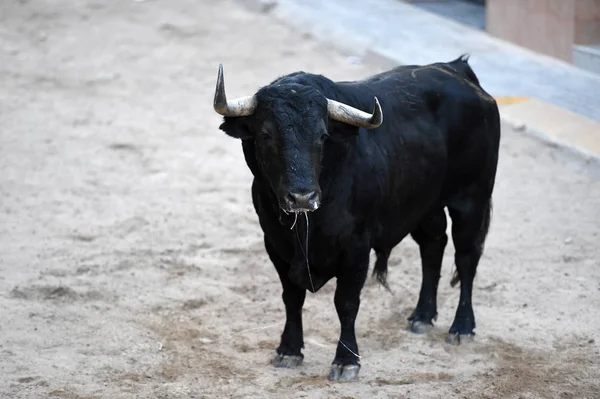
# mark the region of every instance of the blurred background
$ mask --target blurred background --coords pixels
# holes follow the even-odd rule
[[[598,75],[599,2],[594,0],[502,0],[474,1],[321,0],[144,0],[17,0],[0,2],[0,390],[0,398],[396,398],[597,398],[600,391],[600,162],[600,79]],[[496,97],[504,124],[491,230],[475,283],[476,341],[470,346],[450,347],[443,342],[456,308],[459,291],[450,287],[454,256],[451,242],[446,249],[438,298],[439,315],[433,333],[417,337],[406,330],[406,319],[415,305],[421,281],[419,250],[409,238],[395,249],[390,260],[390,294],[368,279],[356,325],[363,366],[359,382],[335,385],[326,379],[340,331],[333,303],[334,281],[307,297],[304,309],[305,363],[299,370],[273,369],[268,363],[277,346],[285,318],[279,280],[265,253],[261,231],[250,198],[251,175],[242,156],[241,144],[218,129],[222,119],[212,108],[218,65],[222,62],[229,97],[249,95],[281,75],[301,70],[322,74],[334,80],[360,79],[396,65],[449,61],[470,52],[470,62],[485,89]]]
[[[600,74],[600,2],[596,0],[535,0],[531,1],[509,0],[408,0],[408,2],[423,9],[485,31],[491,35],[546,55],[560,59],[582,68]]]

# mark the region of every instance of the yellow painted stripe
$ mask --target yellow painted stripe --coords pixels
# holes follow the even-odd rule
[[[497,96],[499,97],[494,97],[498,105],[505,105],[519,103],[525,102],[530,100],[530,97],[509,96]]]

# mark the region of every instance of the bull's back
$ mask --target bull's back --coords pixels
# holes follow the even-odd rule
[[[435,207],[474,184],[492,185],[495,176],[500,130],[500,124],[497,106],[493,98],[481,88],[476,76],[466,62],[460,59],[451,63],[442,63],[423,66],[403,66],[373,77],[365,82],[381,100],[384,116],[384,125],[377,131],[363,133],[371,136],[379,148],[385,149],[387,170],[386,193],[378,220],[378,238],[393,246],[413,230],[425,214]]]
[[[481,87],[477,77],[463,56],[449,63],[438,63],[421,66],[401,66],[382,74],[374,76],[370,85],[383,96],[393,114],[387,119],[394,118],[393,122],[401,132],[406,125],[429,124],[429,133],[420,128],[422,134],[417,140],[417,148],[426,153],[432,145],[437,145],[437,137],[441,133],[444,139],[444,148],[446,160],[444,181],[441,196],[447,197],[462,186],[494,180],[497,162],[500,136],[500,120],[498,108],[494,98]],[[412,126],[409,131],[401,134],[411,134]],[[440,157],[443,155],[438,153],[433,156]],[[395,88],[390,95],[390,88]]]

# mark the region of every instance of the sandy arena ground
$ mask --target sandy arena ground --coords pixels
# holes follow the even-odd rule
[[[448,245],[440,285],[438,322],[431,336],[415,336],[405,330],[405,319],[416,304],[420,281],[420,262],[416,245],[408,239],[393,252],[390,274],[391,295],[370,280],[364,290],[357,326],[363,366],[358,383],[331,383],[325,379],[335,350],[339,327],[333,304],[334,280],[316,295],[308,294],[305,309],[305,364],[298,370],[274,369],[267,363],[277,346],[284,319],[279,280],[263,249],[261,234],[249,195],[251,176],[243,160],[240,143],[217,130],[220,120],[211,107],[218,62],[224,63],[229,96],[247,95],[281,74],[302,69],[325,74],[337,80],[357,78],[376,71],[373,67],[348,63],[344,56],[262,15],[245,10],[230,0],[69,1],[17,0],[0,3],[0,398],[340,398],[600,398],[600,172],[504,128],[492,228],[476,282],[474,301],[478,334],[474,344],[452,348],[443,342],[458,301],[459,290],[449,288],[454,248]]]

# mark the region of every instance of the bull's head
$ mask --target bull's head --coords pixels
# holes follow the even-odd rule
[[[381,125],[383,119],[381,107],[378,100],[374,97],[374,112],[370,114],[348,105],[326,98],[315,88],[295,83],[275,83],[262,88],[255,95],[231,100],[226,99],[222,65],[220,64],[214,100],[214,110],[227,118],[220,128],[230,136],[254,141],[256,159],[263,176],[267,179],[272,189],[276,193],[281,209],[290,212],[300,212],[313,211],[319,208],[321,201],[321,190],[319,186],[319,180],[324,143],[329,138],[328,125],[328,118],[358,127],[372,129]]]

